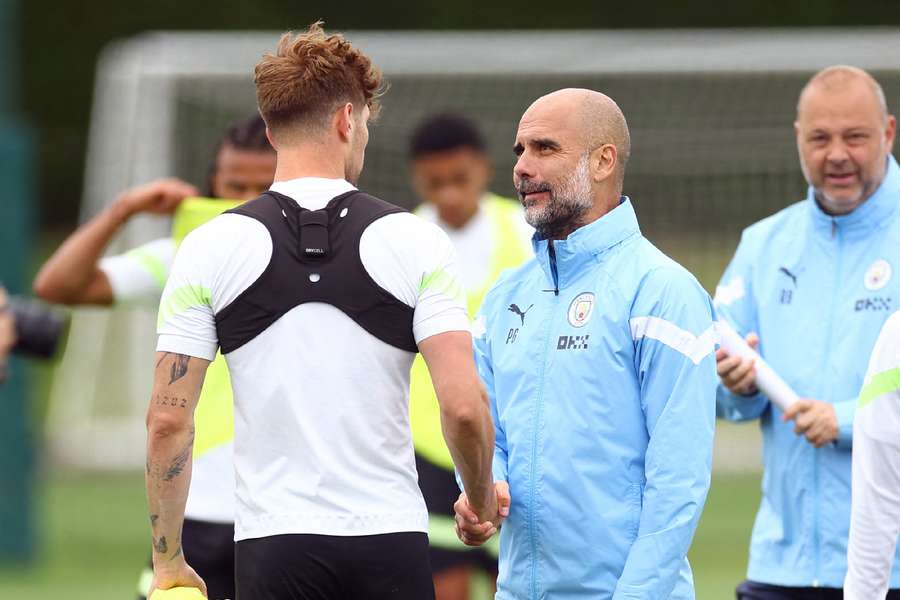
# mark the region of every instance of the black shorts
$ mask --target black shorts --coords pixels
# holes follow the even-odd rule
[[[234,557],[235,549],[233,524],[216,523],[185,519],[182,534],[182,544],[184,555],[190,566],[194,568],[207,585],[209,600],[235,599],[235,584]],[[148,589],[141,589],[138,596],[143,600]],[[149,588],[149,579],[145,573],[146,588]],[[151,562],[149,577],[152,578],[152,564]]]
[[[453,523],[454,513],[453,506],[460,494],[454,473],[432,463],[416,453],[416,464],[419,486],[423,494],[430,518],[431,537],[429,550],[433,572],[438,575],[443,571],[460,566],[468,566],[480,569],[495,576],[498,569],[497,559],[483,547],[479,548],[465,546],[456,539]],[[448,530],[443,532],[433,531],[437,527],[442,527]],[[441,540],[452,540],[451,545]]]
[[[749,580],[741,583],[736,590],[737,600],[843,600],[843,590],[838,588],[784,587],[754,582]],[[900,590],[892,589],[887,593],[886,600],[900,600]]]
[[[427,549],[428,542],[426,534],[409,532],[366,536],[332,536],[305,534],[282,535],[239,541],[236,546],[237,600],[344,600],[348,599],[385,600],[434,600],[434,590]]]

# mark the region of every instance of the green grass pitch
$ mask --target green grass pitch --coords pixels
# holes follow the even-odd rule
[[[22,600],[129,600],[135,597],[137,577],[148,556],[149,542],[142,477],[138,475],[108,477],[55,475],[44,479],[40,503],[41,553],[33,567],[0,567],[0,598]],[[734,586],[744,576],[749,535],[759,496],[759,476],[755,474],[720,474],[715,476],[707,505],[690,554],[696,583],[698,600],[720,600],[732,598]]]

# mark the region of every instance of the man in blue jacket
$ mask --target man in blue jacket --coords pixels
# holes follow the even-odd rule
[[[718,416],[735,421],[759,419],[763,435],[763,494],[752,537],[747,580],[738,589],[739,599],[840,598],[845,573],[851,497],[851,444],[856,398],[864,379],[868,358],[882,325],[900,301],[900,279],[891,275],[900,262],[900,169],[891,154],[896,122],[888,113],[883,91],[875,80],[861,69],[839,66],[823,70],[812,78],[799,97],[795,127],[802,169],[810,185],[807,198],[747,228],[716,293],[716,312],[757,345],[762,356],[803,398],[783,413],[755,388],[753,364],[719,351],[717,358],[722,381],[717,396]],[[900,588],[900,560],[895,560],[891,588]],[[900,590],[894,590],[887,597],[900,599]]]
[[[494,480],[508,483],[512,504],[502,529],[497,599],[693,599],[692,573],[686,557],[709,487],[714,423],[715,367],[711,301],[694,277],[642,237],[630,199],[621,195],[630,139],[624,117],[614,101],[594,91],[568,89],[538,99],[522,116],[516,138],[514,180],[530,224],[538,230],[533,242],[537,257],[502,277],[487,296],[475,327],[477,363],[491,401],[496,433]],[[463,541],[476,546],[495,532],[497,523],[474,524],[464,495],[457,502],[457,530]]]

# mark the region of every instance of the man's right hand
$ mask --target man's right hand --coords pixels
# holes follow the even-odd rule
[[[167,565],[165,569],[159,568],[154,568],[154,579],[151,585],[148,599],[153,593],[156,589],[166,590],[178,587],[197,588],[202,592],[204,596],[208,596],[207,586],[201,577],[184,561],[182,557],[177,557],[174,565]]]
[[[471,506],[465,493],[461,493],[454,506],[456,524],[455,528],[458,538],[465,544],[471,546],[480,546],[487,542],[497,531],[501,524],[509,514],[511,499],[508,483],[504,481],[499,481],[494,484],[495,491],[496,513],[490,518],[482,521],[475,509]]]
[[[719,348],[716,353],[717,372],[723,384],[728,390],[737,395],[752,396],[758,392],[755,382],[756,376],[755,364],[753,360],[729,355],[724,348]],[[747,344],[756,351],[760,340],[756,334],[750,333],[746,337]]]
[[[180,203],[187,197],[199,195],[199,191],[195,186],[176,178],[167,178],[154,181],[138,186],[127,191],[120,197],[117,203],[121,208],[125,219],[140,213],[159,214],[172,214]]]

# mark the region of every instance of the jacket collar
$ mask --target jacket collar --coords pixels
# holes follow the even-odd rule
[[[816,231],[832,236],[839,231],[843,236],[851,238],[864,237],[885,224],[894,212],[900,200],[900,168],[891,154],[888,158],[888,166],[883,180],[873,195],[851,212],[845,215],[835,216],[826,214],[821,208],[816,200],[813,188],[809,187],[806,202]]]
[[[537,259],[548,280],[558,289],[562,289],[582,274],[583,268],[593,262],[597,256],[633,236],[640,235],[639,225],[630,199],[623,195],[618,206],[600,218],[575,230],[566,239],[553,241],[555,261],[551,261],[549,241],[534,235],[533,244]]]

